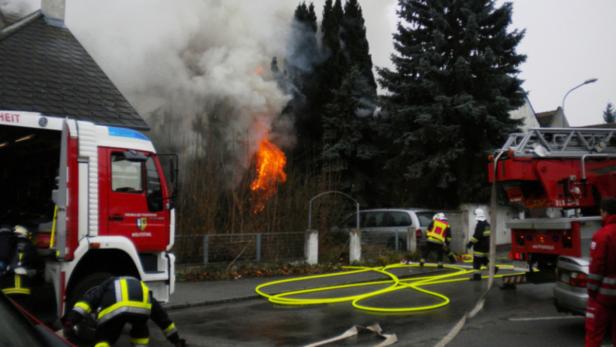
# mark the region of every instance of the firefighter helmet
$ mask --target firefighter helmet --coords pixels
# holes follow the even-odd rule
[[[447,219],[447,218],[444,213],[440,212],[438,212],[433,216],[433,220],[437,220],[446,221]]]
[[[478,208],[474,210],[475,219],[479,221],[486,221],[485,213],[482,208]]]
[[[14,228],[14,231],[17,236],[28,238],[29,236],[29,232],[25,227],[20,225],[16,225]]]

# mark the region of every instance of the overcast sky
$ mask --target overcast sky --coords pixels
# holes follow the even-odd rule
[[[589,78],[598,78],[597,82],[583,87],[571,93],[567,99],[565,110],[571,125],[584,125],[602,123],[602,113],[608,101],[616,104],[616,0],[514,0],[513,28],[526,29],[526,36],[518,48],[519,52],[527,55],[527,62],[521,66],[521,78],[526,81],[523,86],[529,93],[529,98],[536,112],[551,110],[561,105],[562,98],[569,89]],[[397,20],[395,12],[397,0],[360,0],[366,19],[371,51],[375,66],[390,66],[389,57],[392,51],[392,43],[391,36],[395,28]],[[0,5],[26,8],[34,6],[41,0],[0,0]],[[280,0],[280,6],[289,12],[295,3],[290,0]],[[316,0],[315,4],[319,18],[324,0]],[[74,6],[76,0],[68,0],[68,6]],[[74,27],[75,31],[85,30],[83,27]],[[98,16],[99,12],[84,15]],[[178,1],[175,6],[181,6],[182,2]],[[496,0],[501,5],[505,0]],[[69,28],[71,23],[69,10]]]
[[[526,36],[518,47],[519,52],[527,55],[527,60],[521,67],[521,78],[526,81],[523,86],[528,92],[530,101],[536,112],[552,110],[560,106],[563,98],[569,89],[590,78],[599,78],[596,83],[584,86],[574,91],[567,97],[565,107],[567,118],[572,126],[603,123],[602,113],[608,102],[616,103],[616,0],[515,0],[512,28],[526,29]],[[397,21],[395,13],[395,0],[360,0],[365,12],[369,39],[375,64],[379,66],[389,65],[388,56],[393,48],[390,37]],[[386,27],[390,32],[388,37],[384,37],[383,32]],[[505,0],[497,0],[501,5]]]

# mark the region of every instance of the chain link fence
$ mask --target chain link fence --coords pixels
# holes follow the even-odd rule
[[[282,232],[280,233],[258,233],[224,234],[182,235],[176,235],[174,250],[178,264],[211,264],[237,262],[269,262],[300,261],[304,260],[304,246],[305,232]]]

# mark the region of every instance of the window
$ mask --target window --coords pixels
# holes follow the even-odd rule
[[[130,161],[125,157],[123,153],[113,153],[111,157],[112,177],[112,189],[114,192],[137,193],[143,192],[142,162]]]
[[[146,162],[147,182],[147,195],[148,207],[151,212],[161,211],[163,208],[163,203],[162,190],[160,178],[157,168],[152,157],[148,157]]]
[[[432,218],[436,212],[432,211],[428,211],[424,212],[420,212],[416,213],[420,226],[425,227],[429,225],[432,221]]]
[[[383,218],[383,212],[369,212],[366,214],[366,218],[365,223],[361,224],[366,227],[375,227],[380,226]]]
[[[394,220],[394,225],[397,226],[411,226],[412,222],[410,217],[408,213],[404,212],[392,212],[392,213]]]

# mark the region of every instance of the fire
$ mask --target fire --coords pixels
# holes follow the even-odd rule
[[[253,194],[253,200],[254,204],[253,213],[260,213],[265,207],[266,202],[277,192],[278,184],[286,182],[287,176],[284,170],[286,163],[286,157],[282,150],[268,140],[267,135],[261,142],[256,153],[256,170],[257,176],[252,182],[250,187]]]

